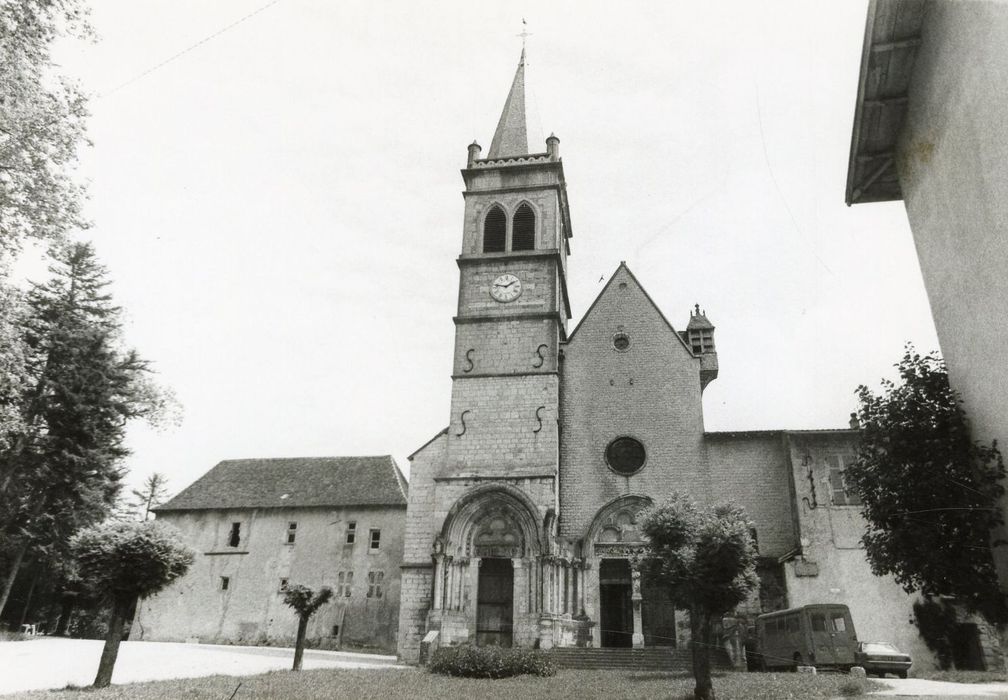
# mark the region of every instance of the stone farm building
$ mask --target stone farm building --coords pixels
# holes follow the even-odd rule
[[[281,598],[287,583],[332,587],[335,598],[310,619],[307,636],[313,643],[334,646],[341,644],[394,650],[399,606],[399,572],[403,551],[403,529],[407,484],[391,456],[231,460],[221,462],[157,511],[157,518],[176,526],[198,552],[190,572],[165,590],[139,602],[131,634],[134,640],[251,643],[293,643],[298,619]]]

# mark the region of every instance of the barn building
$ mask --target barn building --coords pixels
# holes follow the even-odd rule
[[[366,647],[394,651],[399,609],[399,566],[402,560],[407,484],[391,456],[224,460],[156,511],[158,520],[174,525],[196,550],[196,560],[187,574],[159,593],[139,602],[130,637],[134,640],[261,644],[293,644],[298,619],[282,598],[287,585],[329,586],[335,592],[331,603],[322,607],[311,619],[306,636],[312,645],[327,647]]]

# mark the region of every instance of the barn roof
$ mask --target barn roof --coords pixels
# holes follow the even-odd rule
[[[406,506],[407,484],[392,456],[373,456],[224,460],[168,502],[157,508],[157,512],[219,509],[356,506]]]
[[[913,71],[921,36],[925,4],[922,0],[870,0],[867,15],[849,159],[845,200],[847,204],[897,200],[902,199],[896,164],[896,147],[906,114]]]

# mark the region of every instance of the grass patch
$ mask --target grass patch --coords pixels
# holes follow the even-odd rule
[[[34,639],[36,637],[19,632],[0,630],[0,642],[11,641],[26,641]]]
[[[916,672],[913,674],[915,678],[921,678],[930,680],[963,683],[978,683],[1001,682],[1008,681],[1008,673],[1001,671],[984,671],[950,670],[943,671],[939,670]]]
[[[455,698],[486,698],[492,700],[513,700],[530,697],[547,700],[576,697],[580,700],[635,698],[692,698],[693,679],[682,674],[626,671],[588,671],[562,670],[552,677],[521,676],[496,680],[445,677],[417,669],[325,669],[299,672],[281,671],[241,678],[225,676],[119,685],[98,691],[82,690],[37,691],[16,696],[34,700],[144,700],[213,698],[219,700],[229,698],[239,684],[233,700],[250,700],[254,698],[326,699],[335,698],[400,698],[440,700]],[[794,700],[810,698],[831,698],[884,688],[875,682],[842,675],[820,675],[761,673],[729,673],[713,678],[718,700]]]

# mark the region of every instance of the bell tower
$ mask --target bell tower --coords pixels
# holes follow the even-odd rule
[[[565,277],[572,233],[558,137],[548,137],[545,152],[529,152],[525,108],[525,53],[524,48],[489,150],[484,159],[479,144],[471,143],[463,172],[465,209],[461,253],[457,259],[460,274],[454,354],[451,412],[444,476],[509,479],[556,478],[558,456],[559,343],[565,341],[570,311]]]

